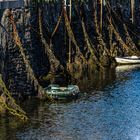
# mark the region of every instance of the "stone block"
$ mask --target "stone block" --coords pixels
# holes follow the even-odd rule
[[[6,9],[15,8],[19,8],[24,6],[24,0],[0,0],[0,9]]]

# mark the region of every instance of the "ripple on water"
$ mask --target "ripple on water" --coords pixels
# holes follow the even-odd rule
[[[28,113],[31,117],[31,121],[29,125],[25,128],[21,130],[17,133],[17,137],[21,140],[139,140],[140,138],[140,89],[139,91],[140,83],[139,79],[140,75],[140,69],[135,69],[130,71],[117,71],[115,76],[115,80],[109,83],[99,91],[89,91],[85,97],[73,102],[65,103],[58,103],[54,104],[42,103],[37,105],[37,107],[32,112]]]

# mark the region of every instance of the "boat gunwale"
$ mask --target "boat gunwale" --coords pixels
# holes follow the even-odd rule
[[[116,62],[119,64],[124,64],[122,65],[129,64],[140,64],[140,57],[136,58],[130,57],[115,57]]]
[[[80,88],[76,85],[69,85],[66,87],[62,87],[58,86],[57,85],[58,89],[52,89],[51,88],[52,85],[47,86],[49,87],[43,88],[45,89],[47,94],[50,95],[55,95],[59,96],[63,95],[66,96],[64,95],[70,96],[68,95],[72,96],[70,95],[75,95],[80,92],[79,89]],[[50,89],[46,89],[49,88],[50,88]]]

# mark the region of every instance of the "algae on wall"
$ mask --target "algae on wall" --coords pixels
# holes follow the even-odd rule
[[[0,0],[0,9],[6,9],[15,8],[19,8],[24,6],[24,0],[13,0],[15,1],[11,0]]]
[[[2,77],[0,74],[0,113],[1,113],[5,110],[9,112],[11,114],[23,120],[27,120],[28,119],[25,112],[17,105],[15,100],[12,97],[5,84],[2,79]]]
[[[137,46],[134,43],[128,27],[125,26],[123,27],[123,23],[117,18],[113,12],[110,15],[107,9],[107,5],[97,4],[95,0],[79,1],[72,0],[72,5],[71,22],[69,19],[69,9],[67,6],[67,11],[64,12],[63,7],[63,1],[53,1],[26,1],[26,6],[22,9],[13,9],[12,11],[19,36],[23,45],[23,49],[26,57],[31,65],[34,74],[38,81],[45,86],[50,82],[57,82],[57,80],[53,80],[50,79],[50,81],[44,84],[44,81],[42,77],[51,77],[49,73],[52,73],[54,79],[56,75],[68,73],[72,76],[72,72],[78,72],[88,67],[88,62],[93,64],[93,68],[105,66],[106,67],[110,67],[114,62],[112,58],[116,55],[110,52],[114,49],[120,53],[117,48],[122,48],[125,46],[133,45],[136,49]],[[2,71],[5,81],[12,93],[18,94],[29,95],[34,92],[33,86],[37,82],[33,83],[31,79],[29,81],[29,73],[26,68],[23,57],[20,52],[20,49],[16,48],[14,40],[8,37],[5,32],[1,29],[1,52],[4,54],[2,60],[4,63]],[[130,6],[126,7],[128,2],[119,2],[122,6],[121,10],[116,1],[112,1],[110,10],[112,9],[124,19],[129,22],[130,19],[125,18],[124,8],[130,9]],[[1,21],[11,35],[12,35],[13,29],[11,23],[9,27],[6,20]],[[68,64],[69,57],[70,53],[68,43],[69,45],[69,37],[71,41],[71,63]],[[114,26],[110,26],[110,23],[106,17],[106,15],[110,18],[118,20],[116,22],[112,22]],[[112,40],[110,43],[108,42],[110,28],[112,30]],[[126,27],[123,37],[121,32],[124,31],[124,27]],[[117,44],[115,47],[112,45],[116,43]],[[119,24],[121,26],[118,30]],[[98,0],[97,2],[103,2]],[[41,11],[38,11],[40,7]],[[111,27],[114,27],[113,31]],[[118,12],[120,9],[120,13]]]

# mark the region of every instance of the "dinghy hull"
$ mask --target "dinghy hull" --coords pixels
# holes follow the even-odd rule
[[[117,57],[115,58],[117,63],[120,64],[140,64],[140,57]]]
[[[68,85],[68,87],[59,87],[59,85],[50,85],[46,88],[43,88],[46,90],[46,94],[50,97],[56,100],[64,100],[77,98],[79,95],[79,87],[75,85]]]

